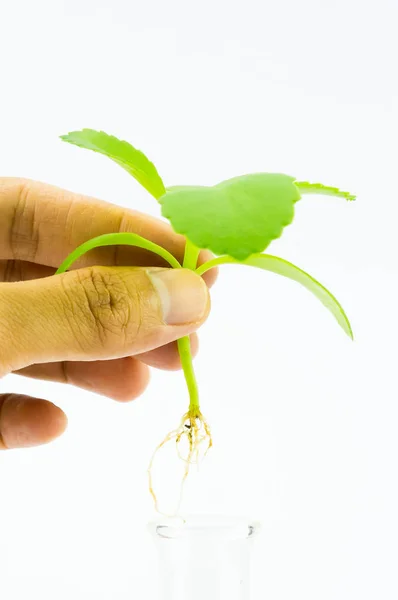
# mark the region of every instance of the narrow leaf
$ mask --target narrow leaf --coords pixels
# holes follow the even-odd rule
[[[60,136],[62,140],[71,144],[103,154],[118,164],[130,174],[153,196],[158,200],[165,192],[165,186],[153,163],[140,151],[127,142],[121,140],[102,131],[97,131],[90,129],[82,129],[84,130],[71,132],[65,135]]]
[[[286,277],[299,283],[315,295],[332,314],[348,336],[353,340],[353,334],[351,326],[347,316],[341,305],[335,297],[320,283],[310,275],[293,264],[281,258],[265,254],[254,254],[243,261],[239,261],[229,256],[222,256],[209,261],[199,267],[196,272],[201,275],[208,270],[219,265],[231,263],[247,265],[263,269]]]
[[[164,248],[134,233],[123,232],[121,233],[113,233],[100,235],[85,242],[76,248],[67,256],[58,269],[55,274],[60,274],[66,272],[75,261],[91,250],[98,247],[124,245],[128,245],[145,249],[155,253],[169,263],[171,267],[176,268],[182,267],[173,255]]]
[[[300,182],[295,182],[295,184],[298,188],[302,194],[312,194],[327,195],[344,198],[349,201],[354,201],[357,197],[349,192],[343,191],[336,187],[328,186],[320,183]]]

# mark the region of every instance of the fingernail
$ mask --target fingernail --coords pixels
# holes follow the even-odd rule
[[[171,325],[181,325],[198,322],[202,320],[208,310],[209,300],[209,295],[207,287],[202,278],[192,271],[185,269],[158,269],[147,271],[152,283],[158,294],[161,304],[163,312],[163,318],[166,324]]]

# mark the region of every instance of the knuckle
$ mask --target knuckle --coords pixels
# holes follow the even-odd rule
[[[75,277],[72,293],[72,316],[74,320],[74,326],[79,328],[78,334],[80,338],[83,330],[92,342],[106,346],[113,341],[129,344],[137,337],[142,322],[139,296],[124,280],[117,272],[101,267],[90,267],[73,272]]]
[[[10,224],[9,237],[9,242],[12,254],[15,259],[26,260],[32,261],[36,256],[39,244],[39,229],[36,220],[36,204],[34,200],[31,201],[30,192],[31,190],[29,180],[18,180],[15,190],[13,212]]]
[[[9,259],[10,260],[0,261],[0,282],[16,282],[22,280],[23,277],[22,264],[20,261]]]

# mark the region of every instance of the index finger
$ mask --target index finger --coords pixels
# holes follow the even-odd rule
[[[184,237],[175,233],[169,224],[153,217],[134,210],[125,208],[100,200],[73,193],[50,185],[19,178],[0,178],[0,259],[22,260],[51,267],[57,268],[73,250],[87,240],[106,233],[127,232],[135,233],[165,248],[181,262],[183,258],[185,243]],[[144,266],[148,265],[165,266],[161,258],[145,250],[127,246],[113,246],[94,249],[74,263],[73,268],[80,268],[91,265],[114,266]],[[199,262],[201,263],[210,258],[210,252],[202,251]],[[205,280],[210,284],[214,281],[215,275],[213,269]]]

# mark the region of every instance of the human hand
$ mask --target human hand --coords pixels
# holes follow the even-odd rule
[[[51,186],[17,178],[0,178],[0,377],[13,373],[33,378],[71,384],[122,401],[134,399],[144,391],[149,379],[149,366],[165,369],[177,369],[180,365],[175,340],[190,333],[193,352],[197,350],[197,338],[194,332],[208,316],[210,302],[207,287],[215,280],[214,270],[203,275],[206,281],[187,269],[166,269],[160,258],[144,250],[123,246],[97,248],[78,260],[71,271],[58,275],[53,275],[66,256],[84,241],[105,233],[134,232],[164,247],[182,261],[185,243],[184,238],[174,233],[168,224],[149,216],[98,200],[77,195]],[[67,420],[62,410],[48,401],[10,393],[0,395],[0,449],[33,446],[51,441],[65,431]],[[201,252],[200,263],[208,259],[207,253]]]

